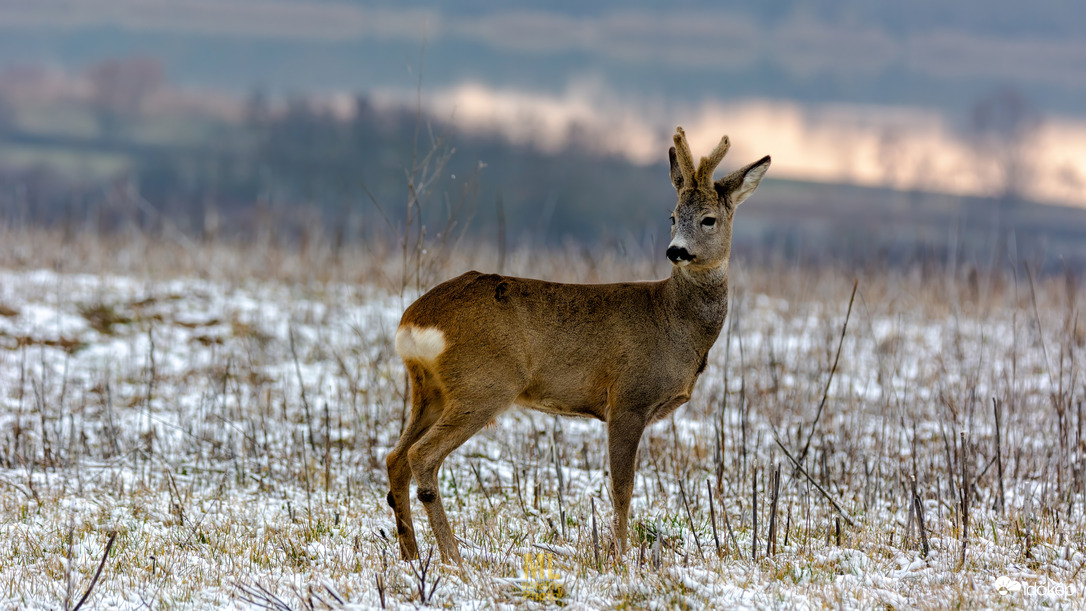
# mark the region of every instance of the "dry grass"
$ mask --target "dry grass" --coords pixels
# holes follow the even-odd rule
[[[88,605],[185,608],[239,605],[287,608],[500,606],[524,603],[524,553],[544,553],[563,580],[560,602],[586,608],[702,607],[709,606],[979,607],[1082,603],[1086,540],[1084,324],[1078,320],[1082,292],[1072,279],[954,272],[863,272],[842,340],[854,275],[844,269],[751,268],[733,261],[731,313],[693,399],[672,418],[649,429],[642,443],[633,510],[634,548],[621,560],[606,554],[610,511],[603,425],[514,411],[449,457],[441,473],[442,491],[466,560],[464,569],[398,561],[382,460],[403,426],[405,403],[402,371],[388,340],[409,293],[396,247],[378,244],[332,249],[316,233],[295,250],[266,236],[247,245],[134,235],[105,239],[26,231],[0,236],[0,305],[0,476],[0,607],[73,607],[98,569],[110,532],[118,533]],[[505,272],[576,281],[661,277],[667,268],[660,262],[601,249],[588,256],[578,250],[509,252]],[[489,269],[495,253],[473,247],[427,253],[425,284],[470,267]],[[995,580],[1005,575],[1025,588],[1001,595]],[[424,549],[432,540],[420,506],[415,513]],[[912,514],[917,504],[923,512],[923,534]],[[780,468],[775,504],[770,474]]]

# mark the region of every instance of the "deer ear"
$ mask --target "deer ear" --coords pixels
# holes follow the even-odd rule
[[[670,173],[670,177],[673,185],[677,191],[681,189],[684,183],[682,172],[677,159],[676,149],[674,146],[669,148]]]
[[[760,183],[770,165],[771,159],[768,155],[761,159],[738,170],[715,182],[714,185],[719,197],[724,200],[729,210],[733,210],[753,193]]]

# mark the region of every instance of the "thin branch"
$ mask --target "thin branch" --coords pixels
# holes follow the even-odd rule
[[[299,386],[301,399],[305,413],[307,428],[309,435],[309,443],[315,455],[317,452],[312,426],[311,413],[310,407],[305,390],[305,386],[295,346],[294,331],[293,323],[289,329],[289,346]]]
[[[815,429],[816,429],[828,397],[828,393],[835,373],[837,368],[846,331],[858,285],[858,278],[855,278],[854,284],[840,338],[833,364],[825,386],[823,395],[803,448],[800,454],[799,461],[794,461],[797,465],[806,458]]]
[[[852,519],[843,509],[832,496],[817,483],[791,454],[774,431],[774,441],[781,449],[785,455],[793,464],[796,470],[804,476],[832,505],[837,512],[843,517],[850,527],[855,527],[855,523]]]
[[[101,560],[93,578],[86,591],[72,611],[78,611],[89,597],[95,586],[102,572],[108,558],[111,549],[117,536],[117,531],[112,531]]]

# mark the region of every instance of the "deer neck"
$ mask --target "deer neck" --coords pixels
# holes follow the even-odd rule
[[[726,260],[722,265],[714,268],[690,271],[683,267],[674,267],[671,276],[667,281],[670,306],[675,315],[676,321],[691,329],[691,341],[705,346],[698,346],[698,351],[707,353],[717,338],[722,327],[728,310],[728,268]]]

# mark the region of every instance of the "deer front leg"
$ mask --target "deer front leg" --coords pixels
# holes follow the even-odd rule
[[[608,424],[608,435],[612,490],[614,502],[614,533],[616,546],[619,556],[624,555],[627,543],[628,517],[633,488],[636,463],[637,450],[645,425],[644,419],[638,414],[627,412],[614,417]]]

